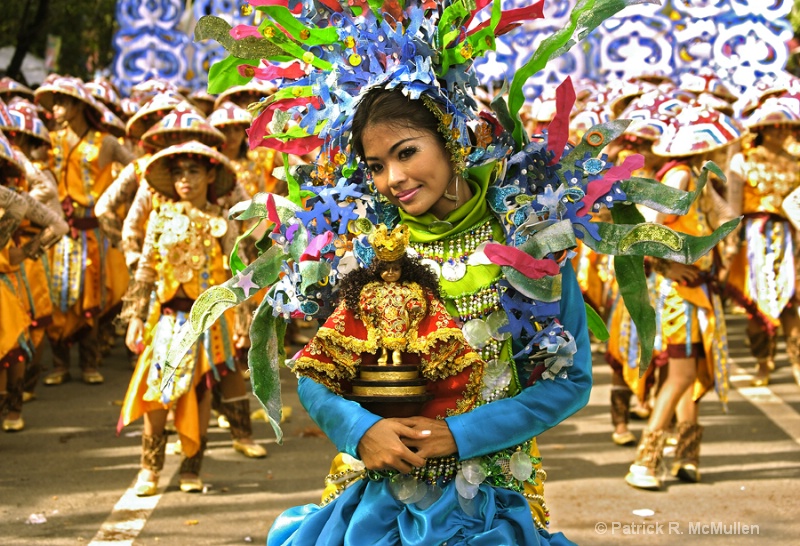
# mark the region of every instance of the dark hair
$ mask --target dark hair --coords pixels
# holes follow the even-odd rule
[[[383,261],[375,258],[368,268],[359,268],[346,274],[340,281],[339,298],[344,300],[349,309],[358,315],[360,294],[364,287],[371,282],[383,282],[379,275],[387,265],[395,262]],[[397,282],[415,282],[438,297],[440,289],[437,275],[428,267],[420,263],[419,259],[411,257],[406,254],[399,259],[401,270],[401,275]]]
[[[383,89],[376,89],[367,93],[358,105],[353,119],[351,133],[351,140],[353,148],[360,158],[364,159],[363,133],[367,126],[380,123],[388,123],[401,127],[408,127],[420,130],[426,130],[434,135],[445,145],[445,140],[438,130],[439,122],[435,115],[429,110],[421,100],[412,100],[405,96],[400,89],[387,90]]]

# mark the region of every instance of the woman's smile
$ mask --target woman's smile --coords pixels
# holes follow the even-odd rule
[[[453,170],[450,157],[440,136],[425,129],[416,129],[387,122],[368,125],[363,134],[364,159],[369,169],[376,187],[379,192],[410,215],[419,216],[430,212],[440,219],[456,208],[457,202],[444,197],[450,187],[452,192]],[[465,203],[472,195],[462,195],[459,203]],[[467,185],[463,183],[462,188],[468,189]]]

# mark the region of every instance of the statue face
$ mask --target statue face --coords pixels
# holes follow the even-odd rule
[[[380,274],[381,279],[386,282],[397,282],[400,278],[402,269],[399,262],[391,262],[384,267]]]

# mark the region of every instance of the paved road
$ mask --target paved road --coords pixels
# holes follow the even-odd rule
[[[255,422],[255,435],[271,452],[265,460],[247,460],[232,450],[228,432],[212,427],[202,475],[209,489],[202,495],[186,495],[177,490],[177,456],[168,456],[160,496],[138,500],[127,491],[135,479],[140,451],[141,424],[136,423],[116,436],[119,405],[131,373],[120,347],[104,364],[105,385],[91,387],[75,381],[59,387],[39,387],[37,400],[24,407],[28,428],[20,434],[0,434],[0,543],[7,545],[72,545],[76,544],[199,545],[264,544],[266,533],[276,515],[289,506],[317,501],[334,449],[305,415],[294,393],[294,378],[284,373],[286,401],[294,413],[285,426],[286,442],[278,447],[266,422]],[[727,415],[712,394],[701,403],[701,421],[707,426],[702,458],[703,483],[685,485],[671,478],[664,493],[631,490],[622,479],[635,450],[613,446],[608,409],[610,374],[600,355],[596,354],[595,387],[588,406],[554,430],[542,436],[540,444],[548,474],[547,496],[552,516],[551,529],[562,531],[579,544],[796,544],[800,529],[797,513],[800,484],[800,389],[793,382],[784,356],[769,388],[747,388],[747,375],[753,364],[744,345],[742,317],[729,317],[732,355],[738,364]],[[642,430],[643,422],[633,422],[634,431]],[[651,510],[651,516],[635,515],[640,510]]]

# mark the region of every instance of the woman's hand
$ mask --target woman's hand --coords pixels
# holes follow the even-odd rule
[[[143,321],[137,317],[132,317],[129,322],[125,340],[126,345],[130,351],[136,354],[141,354],[144,348],[142,341],[144,326]]]
[[[403,443],[408,447],[414,450],[417,455],[426,459],[436,457],[441,457],[456,454],[458,450],[457,445],[447,424],[444,420],[416,416],[414,417],[397,419],[398,422],[410,428],[418,431],[422,434],[422,438],[407,438]]]
[[[357,447],[358,455],[368,470],[382,470],[393,469],[403,473],[409,473],[415,467],[422,467],[425,463],[425,459],[407,447],[407,443],[421,440],[429,435],[403,424],[408,419],[382,419],[370,428],[361,439]]]

